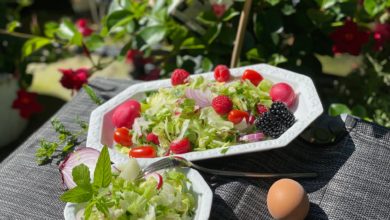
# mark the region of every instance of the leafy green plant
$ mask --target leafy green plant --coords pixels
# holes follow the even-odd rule
[[[88,124],[84,121],[83,121],[78,118],[76,120],[77,124],[80,126],[80,130],[76,132],[73,132],[67,129],[63,123],[56,118],[51,119],[51,124],[57,135],[57,141],[50,142],[43,138],[40,141],[40,147],[36,151],[35,158],[36,156],[36,162],[41,165],[51,162],[55,158],[62,158],[66,156],[70,152],[78,145],[80,144],[79,137],[85,135],[88,129]],[[60,146],[62,149],[58,149]]]
[[[297,1],[275,0],[254,0],[249,15],[249,22],[245,32],[243,49],[241,53],[239,66],[257,63],[267,63],[308,75],[315,81],[324,104],[328,107],[333,103],[343,103],[348,106],[364,106],[365,117],[385,126],[390,126],[389,115],[390,101],[386,98],[389,90],[389,69],[390,14],[387,9],[390,5],[389,0],[347,0],[343,1],[333,0],[307,0]],[[51,22],[44,25],[42,35],[35,35],[24,44],[23,57],[27,60],[40,49],[60,45],[63,49],[77,47],[90,59],[92,67],[89,74],[106,67],[111,61],[94,60],[91,55],[107,44],[119,45],[120,51],[114,59],[131,63],[134,67],[132,74],[136,79],[151,80],[169,76],[174,69],[181,68],[193,73],[198,73],[212,70],[218,64],[229,64],[238,26],[240,12],[245,1],[206,1],[186,0],[175,6],[176,1],[166,0],[146,1],[114,0],[107,14],[97,30],[87,33],[68,19],[64,19],[59,23]],[[332,77],[330,83],[325,82],[330,79],[322,73],[323,65],[319,60],[318,55],[333,56],[344,53],[363,57],[363,62],[347,77]],[[13,30],[19,25],[14,22],[8,25],[8,30]]]

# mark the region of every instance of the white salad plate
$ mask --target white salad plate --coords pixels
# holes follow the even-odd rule
[[[285,82],[291,85],[297,95],[297,102],[294,110],[294,114],[296,121],[292,127],[282,134],[279,138],[235,145],[230,146],[226,152],[221,152],[221,148],[212,149],[203,151],[191,152],[179,155],[189,160],[193,161],[214,158],[229,156],[247,153],[263,151],[284,147],[294,139],[323,112],[323,108],[317,92],[312,80],[307,76],[290,71],[265,64],[253,65],[230,69],[231,75],[236,78],[240,77],[246,69],[252,69],[257,71],[266,79],[270,80],[274,83]],[[156,91],[160,88],[171,87],[171,81],[169,79],[140,83],[131,86],[94,110],[91,115],[87,140],[87,147],[95,148],[100,151],[104,145],[111,147],[109,150],[111,159],[114,163],[122,163],[126,161],[128,156],[115,150],[112,146],[114,146],[113,135],[115,128],[111,119],[115,108],[129,99],[135,99],[140,100],[145,97],[145,92]],[[208,79],[213,79],[213,72],[209,72],[202,74],[190,76],[193,77],[202,76]],[[160,158],[142,159],[137,159],[141,165],[153,161],[157,160]]]
[[[203,220],[208,219],[210,214],[212,203],[213,198],[213,194],[209,186],[205,181],[198,171],[188,168],[182,168],[177,171],[184,172],[186,176],[191,182],[191,186],[190,190],[192,191],[196,201],[196,207],[195,214],[193,220]],[[67,203],[64,210],[64,216],[65,220],[76,220],[76,213],[86,204],[81,204]]]

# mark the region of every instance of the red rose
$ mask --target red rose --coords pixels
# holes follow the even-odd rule
[[[382,24],[378,23],[375,27],[373,32],[373,36],[375,43],[374,48],[377,52],[378,51],[382,50],[384,45],[389,42],[390,38],[390,24]]]
[[[88,23],[87,19],[81,18],[83,19],[78,19],[76,22],[76,26],[78,30],[82,35],[86,37],[91,35],[93,32],[93,30],[92,29],[88,27]]]
[[[361,51],[363,45],[367,43],[369,39],[369,32],[359,30],[357,24],[349,19],[345,21],[344,25],[340,27],[330,34],[330,38],[332,39],[334,43],[332,49],[335,54],[340,53],[348,53],[354,55],[359,55]]]
[[[222,4],[212,4],[212,9],[214,13],[216,16],[216,17],[220,18],[219,17],[223,16],[223,15],[226,11],[226,5]]]
[[[41,112],[44,108],[37,102],[36,98],[37,94],[35,93],[31,93],[24,90],[19,90],[17,93],[17,99],[13,101],[12,108],[17,109],[19,109],[19,112],[20,116],[27,119],[31,117],[32,114]]]
[[[60,81],[62,85],[66,88],[70,89],[79,90],[82,86],[88,82],[89,74],[89,70],[86,68],[80,68],[76,70],[68,69],[59,69],[59,70],[63,75]]]
[[[156,68],[151,70],[146,74],[142,75],[139,77],[137,79],[145,81],[149,81],[156,80],[160,78],[160,69]]]
[[[128,51],[126,56],[126,60],[128,63],[132,63],[136,60],[143,59],[143,52],[140,51],[136,49],[133,49]]]

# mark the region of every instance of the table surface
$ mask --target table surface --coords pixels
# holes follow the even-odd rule
[[[390,130],[352,117],[347,117],[345,124],[347,134],[338,142],[329,146],[317,147],[309,144],[298,138],[284,148],[269,151],[197,162],[201,165],[218,169],[260,172],[302,172],[313,171],[319,173],[319,177],[314,179],[304,179],[298,180],[308,193],[310,202],[310,211],[307,219],[390,219]],[[42,166],[37,166],[34,155],[41,138],[54,141],[56,136],[48,121],[13,153],[0,163],[0,219],[63,219],[63,211],[65,204],[58,199],[64,191],[56,162]],[[210,219],[271,219],[266,207],[266,195],[269,187],[276,179],[250,179],[231,177],[224,177],[202,174],[214,192],[213,204]],[[82,90],[54,116],[61,120],[68,128],[77,130],[78,126],[75,122],[76,116],[88,122],[90,113],[96,106]],[[99,96],[108,99],[135,82],[97,78],[90,83],[95,86]]]

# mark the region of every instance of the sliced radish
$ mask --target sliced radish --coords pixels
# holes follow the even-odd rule
[[[147,174],[145,177],[145,179],[153,178],[157,181],[157,185],[156,188],[159,189],[161,188],[163,184],[163,180],[162,176],[158,173],[150,173],[152,174]]]
[[[255,133],[242,136],[239,139],[239,141],[250,142],[254,142],[259,141],[264,139],[265,135],[263,133],[259,132],[257,133]]]
[[[86,147],[82,148],[80,148],[71,153],[60,163],[59,168],[64,186],[69,189],[70,189],[76,186],[75,182],[73,181],[72,172],[73,168],[81,164],[82,164],[86,165],[89,169],[90,173],[92,179],[96,164],[97,161],[100,154],[100,152],[95,149]]]

